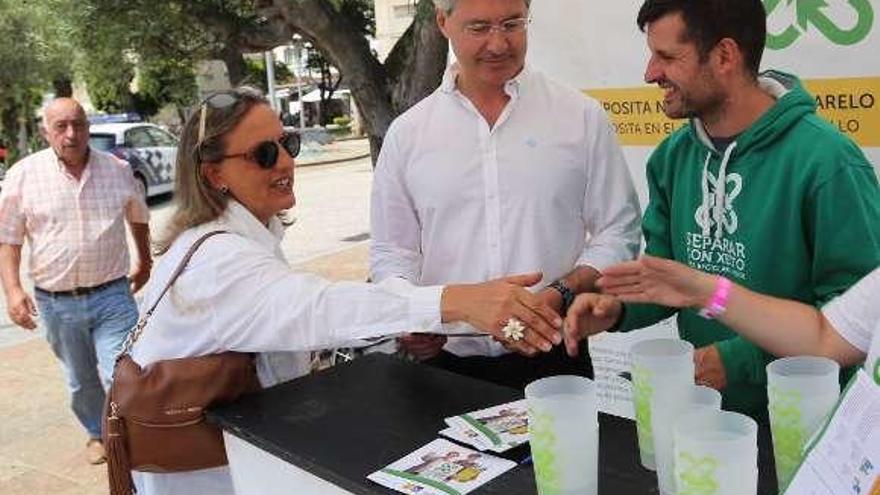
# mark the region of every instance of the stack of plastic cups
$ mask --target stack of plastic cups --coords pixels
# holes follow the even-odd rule
[[[539,495],[596,495],[598,490],[598,462],[599,432],[596,388],[593,381],[583,377],[563,375],[536,380],[525,387],[525,395],[529,413],[529,427],[530,443],[537,486]]]
[[[679,420],[674,429],[675,474],[677,494],[755,495],[757,491],[758,477],[757,454],[757,423],[747,416],[737,413],[722,411],[703,410],[689,413]]]
[[[672,495],[677,494],[675,481],[674,458],[674,438],[673,431],[680,418],[696,411],[721,411],[721,395],[717,390],[702,386],[694,386],[678,392],[669,393],[664,395],[655,394],[651,401],[651,415],[653,439],[659,489],[661,495]]]
[[[779,359],[767,365],[768,391],[768,406],[777,476],[780,492],[787,486],[801,460],[806,443],[822,425],[837,401],[840,393],[839,380],[839,364],[827,358],[807,356],[800,356]]]
[[[654,453],[651,418],[651,398],[656,395],[680,394],[694,386],[694,378],[693,345],[680,339],[652,339],[634,343],[630,350],[632,369],[633,398],[635,410],[640,458],[640,462],[645,468],[653,470],[656,466]]]

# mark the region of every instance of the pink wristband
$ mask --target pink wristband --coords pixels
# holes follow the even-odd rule
[[[699,315],[707,319],[715,319],[722,315],[726,309],[732,285],[732,281],[720,275],[717,279],[714,292],[708,303],[700,310]]]

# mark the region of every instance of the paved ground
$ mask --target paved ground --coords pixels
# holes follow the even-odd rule
[[[0,495],[98,495],[107,493],[105,467],[88,465],[84,459],[85,437],[68,408],[68,399],[58,364],[39,333],[31,334],[8,324],[5,307],[0,307],[0,424]],[[312,271],[334,280],[362,280],[366,279],[370,172],[370,163],[367,158],[333,165],[301,168],[296,175],[297,206],[294,212],[298,222],[288,231],[283,247],[288,258],[297,268]],[[172,204],[168,200],[152,205],[154,228],[160,228],[171,213]]]
[[[358,139],[347,139],[335,141],[325,145],[321,145],[315,142],[304,142],[300,154],[297,158],[297,164],[301,166],[307,166],[348,161],[368,157],[370,153],[368,139],[356,138]]]

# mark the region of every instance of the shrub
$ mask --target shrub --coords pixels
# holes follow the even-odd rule
[[[352,120],[350,117],[346,116],[337,116],[339,117],[334,117],[332,120],[335,125],[342,127],[346,127],[350,125]]]

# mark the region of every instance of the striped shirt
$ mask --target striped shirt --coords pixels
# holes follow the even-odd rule
[[[146,224],[149,219],[149,212],[128,164],[108,153],[90,149],[89,160],[79,180],[70,174],[52,150],[48,148],[27,157],[11,167],[5,178],[0,196],[0,244],[22,245],[26,239],[30,249],[29,270],[36,287],[49,291],[65,291],[80,287],[92,287],[127,275],[130,265],[126,236],[125,222]]]

